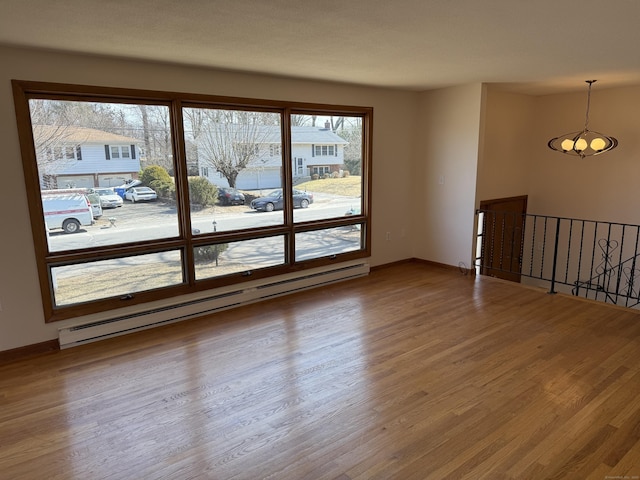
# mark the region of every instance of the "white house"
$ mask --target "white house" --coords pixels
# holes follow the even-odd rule
[[[344,167],[344,147],[349,143],[327,127],[291,126],[292,170],[294,178],[309,176],[316,174],[322,175],[327,173],[338,172]],[[251,147],[256,149],[256,157],[250,162],[248,167],[241,170],[236,180],[236,188],[247,190],[269,188],[277,188],[282,186],[283,167],[280,126],[263,126],[264,131],[260,137],[260,141]],[[200,175],[209,179],[211,183],[223,187],[229,187],[227,179],[217,170],[211,161],[207,158],[206,149],[200,149],[200,155],[198,161]]]
[[[121,185],[127,181],[136,178],[141,167],[139,156],[138,140],[134,138],[85,127],[67,126],[34,125],[33,131],[38,160],[40,183],[44,189],[105,187]]]

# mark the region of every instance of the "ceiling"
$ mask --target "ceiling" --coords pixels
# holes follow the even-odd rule
[[[532,94],[543,94],[584,88],[584,79],[599,79],[598,87],[640,84],[640,2],[636,0],[539,0],[531,1],[495,0],[54,0],[2,0],[0,7],[0,44],[194,65],[233,70],[419,91],[448,86],[480,82],[496,83],[505,88]]]

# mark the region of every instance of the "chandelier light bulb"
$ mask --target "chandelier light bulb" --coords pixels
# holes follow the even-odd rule
[[[575,151],[581,152],[585,150],[588,146],[588,145],[587,141],[583,138],[579,138],[575,143],[574,148]]]
[[[574,146],[574,141],[570,139],[565,139],[561,142],[561,146],[562,150],[566,152],[566,151],[573,150]]]
[[[591,141],[590,146],[594,151],[598,152],[602,150],[606,147],[606,143],[605,140],[599,137],[596,137]]]

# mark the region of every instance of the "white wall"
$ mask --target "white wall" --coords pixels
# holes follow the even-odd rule
[[[468,269],[472,263],[472,249],[474,234],[475,197],[483,96],[483,87],[480,83],[421,93],[419,107],[419,126],[415,174],[412,182],[414,199],[416,200],[415,217],[416,222],[413,233],[415,257],[449,265],[459,265],[462,261]]]
[[[0,351],[51,340],[57,337],[57,327],[66,323],[44,324],[30,226],[10,80],[14,79],[186,92],[319,103],[371,106],[374,110],[373,179],[372,217],[373,237],[371,265],[375,266],[411,257],[411,211],[407,207],[411,202],[409,189],[416,118],[417,93],[296,80],[132,61],[0,47],[0,125],[0,143],[3,147],[2,170],[0,177],[0,204],[4,205],[0,212],[2,247],[0,251]]]
[[[478,171],[476,207],[479,206],[480,201],[524,195],[529,192],[529,171],[533,155],[529,146],[523,149],[523,145],[529,145],[534,136],[534,117],[535,97],[524,95],[498,91],[489,87],[487,91],[485,106],[483,114],[483,131]]]

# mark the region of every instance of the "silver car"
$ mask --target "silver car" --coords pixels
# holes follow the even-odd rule
[[[113,188],[94,188],[89,191],[89,193],[95,193],[99,195],[100,199],[100,204],[103,209],[108,208],[115,208],[123,206],[123,201],[121,197],[115,192]]]

